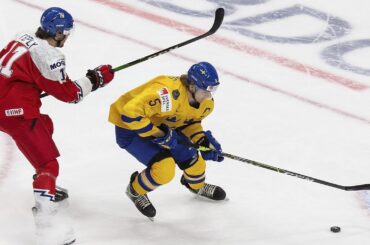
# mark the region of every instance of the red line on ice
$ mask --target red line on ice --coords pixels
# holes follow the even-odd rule
[[[308,65],[306,65],[288,58],[277,55],[270,52],[222,37],[217,36],[213,36],[208,39],[219,44],[251,55],[268,59],[278,64],[306,74],[332,82],[333,82],[351,89],[360,91],[370,88],[366,85],[325,71]],[[96,2],[130,14],[138,16],[146,19],[166,26],[170,26],[178,30],[189,33],[193,35],[201,35],[205,30],[198,29],[180,22],[157,15],[138,9],[124,3],[110,0],[93,0]]]
[[[256,81],[229,71],[223,69],[217,68],[221,71],[244,81],[249,82],[253,84],[287,96],[320,108],[322,108],[345,117],[349,118],[354,119],[363,123],[370,124],[370,120],[347,112],[324,104],[298,95],[269,85],[262,82]],[[158,51],[162,48],[157,47],[133,38],[126,36],[122,34],[111,31],[79,20],[74,20],[77,22],[90,28],[116,37],[121,38],[152,49]],[[197,61],[184,56],[173,53],[168,53],[168,54],[190,62],[191,63],[196,63]],[[15,1],[36,9],[43,10],[44,8],[36,5],[30,4],[21,0],[15,0]],[[198,32],[193,34],[199,34],[203,31],[197,29]],[[171,20],[168,24],[175,23]],[[191,27],[187,27],[193,30],[196,30]],[[131,10],[131,8],[128,8],[127,11]],[[93,0],[99,2],[101,0]],[[105,0],[103,2],[111,2]]]

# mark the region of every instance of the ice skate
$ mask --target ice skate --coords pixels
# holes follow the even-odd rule
[[[54,202],[59,203],[59,205],[68,205],[68,201],[66,199],[70,198],[69,197],[68,192],[68,190],[59,186],[56,186],[56,193],[54,198]],[[67,201],[64,201],[65,199]]]
[[[209,199],[218,201],[223,200],[227,200],[226,197],[226,192],[220,187],[219,186],[205,183],[205,184],[201,189],[197,190],[192,189],[186,181],[183,175],[181,179],[181,184],[182,184],[186,187],[193,193],[199,196],[201,196]]]
[[[74,244],[76,240],[73,229],[70,223],[71,223],[70,219],[67,212],[68,202],[68,197],[67,190],[62,188],[57,187],[57,191],[60,198],[56,199],[59,201],[51,201],[49,197],[42,196],[38,193],[35,193],[36,205],[32,209],[33,214],[35,222],[37,245],[69,245]]]
[[[130,182],[126,189],[126,194],[135,205],[136,207],[140,212],[151,220],[154,221],[154,217],[156,214],[156,210],[152,204],[147,196],[148,195],[139,195],[132,187],[132,183],[137,175],[139,174],[136,170],[131,176]]]

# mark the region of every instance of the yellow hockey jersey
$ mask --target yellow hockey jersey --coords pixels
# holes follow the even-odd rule
[[[201,124],[201,120],[208,116],[212,112],[214,107],[214,103],[213,99],[204,100],[200,104],[198,108],[192,107],[189,103],[187,91],[187,87],[181,82],[180,77],[166,76],[158,76],[144,84],[124,94],[120,97],[110,106],[109,121],[119,127],[135,131],[142,137],[147,137],[152,135],[159,131],[158,125],[164,124],[171,128],[180,128],[184,134],[190,138],[194,134],[203,130]],[[202,136],[198,134],[192,140],[195,142]]]

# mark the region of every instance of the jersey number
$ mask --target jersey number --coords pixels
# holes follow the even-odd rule
[[[29,50],[23,46],[17,46],[13,51],[13,48],[3,56],[0,60],[0,74],[6,77],[11,77],[13,71],[11,68],[14,62],[18,59]],[[4,65],[3,61],[6,59],[4,58],[8,58],[7,64],[6,62]]]
[[[157,103],[161,104],[160,98],[159,100],[158,98],[154,100],[150,100],[149,103],[150,106],[154,106],[158,104]]]
[[[60,80],[64,81],[66,77],[65,75],[64,68],[60,69],[60,70],[62,77],[62,79]]]

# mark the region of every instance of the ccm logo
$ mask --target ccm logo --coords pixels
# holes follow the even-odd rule
[[[51,65],[50,64],[50,69],[53,70],[59,67],[64,66],[65,66],[65,61],[63,60],[59,60],[61,61],[58,61],[55,63]]]

